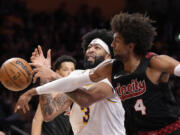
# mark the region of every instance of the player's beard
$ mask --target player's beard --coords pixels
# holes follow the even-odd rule
[[[104,56],[95,56],[95,58],[94,62],[86,60],[88,59],[86,55],[84,58],[84,68],[86,69],[90,69],[95,67],[99,64],[105,60]]]

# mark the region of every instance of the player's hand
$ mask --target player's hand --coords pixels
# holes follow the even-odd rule
[[[35,89],[33,88],[29,90],[20,96],[16,104],[14,112],[17,112],[19,110],[23,110],[24,114],[25,113],[30,110],[29,105],[28,104],[31,99],[33,95],[32,92],[34,93]]]
[[[22,109],[24,113],[25,113],[30,110],[29,107],[29,105],[28,104],[31,99],[31,96],[30,96],[25,93],[24,94],[20,96],[17,103],[16,102],[15,110],[13,111],[18,112],[16,111]]]
[[[36,47],[33,53],[32,54],[31,58],[30,59],[32,63],[34,63],[46,66],[46,67],[51,68],[51,52],[50,48],[47,52],[47,58],[45,58],[41,47],[39,44],[37,48]]]
[[[56,80],[57,79],[61,77],[55,72],[49,68],[45,66],[39,65],[41,64],[30,63],[31,66],[35,67],[32,72],[33,76],[34,74],[33,79],[33,83],[35,83],[38,77],[39,79],[40,77],[41,83],[46,83],[50,81]]]

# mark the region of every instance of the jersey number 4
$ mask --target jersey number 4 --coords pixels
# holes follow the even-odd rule
[[[146,115],[146,108],[144,104],[142,99],[137,99],[136,104],[135,102],[134,108],[136,111],[140,111],[142,115]]]

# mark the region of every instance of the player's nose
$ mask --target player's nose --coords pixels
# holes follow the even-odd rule
[[[90,47],[89,50],[89,52],[95,52],[95,48],[94,47]]]
[[[112,41],[111,46],[113,49],[114,47],[114,41]]]

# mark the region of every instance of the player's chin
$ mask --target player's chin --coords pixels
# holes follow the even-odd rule
[[[123,59],[122,56],[115,54],[114,55],[114,59],[121,60]]]

